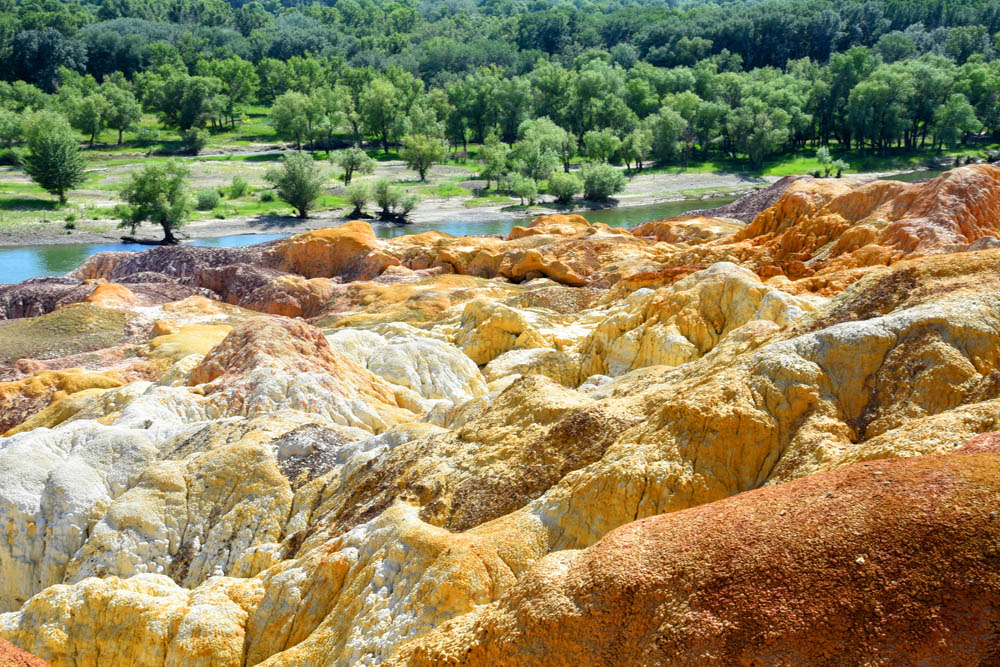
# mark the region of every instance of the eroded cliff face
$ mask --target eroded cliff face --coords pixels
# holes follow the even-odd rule
[[[597,664],[812,661],[974,663],[998,658],[1000,454],[993,431],[1000,431],[1000,249],[992,249],[1000,224],[1000,168],[968,166],[921,185],[795,179],[728,211],[743,218],[690,217],[646,224],[630,233],[570,216],[544,216],[502,238],[459,238],[433,232],[380,241],[363,222],[238,250],[184,248],[98,255],[67,278],[31,281],[0,292],[3,426],[0,455],[0,636],[54,665]]]

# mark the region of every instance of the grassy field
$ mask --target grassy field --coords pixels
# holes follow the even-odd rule
[[[855,151],[832,151],[834,159],[842,159],[851,166],[843,173],[876,173],[934,168],[941,162],[952,162],[955,158],[980,157],[987,151],[997,150],[1000,145],[990,144],[944,151],[939,151],[928,148],[912,151],[893,149],[883,154]],[[754,167],[748,161],[714,158],[705,160],[692,159],[685,165],[671,165],[647,167],[643,173],[677,174],[682,173],[737,173],[758,177],[779,177],[798,174],[810,174],[823,168],[816,158],[814,148],[768,158],[762,167]]]

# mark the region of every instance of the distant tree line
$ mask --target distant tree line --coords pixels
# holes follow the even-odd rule
[[[429,168],[452,152],[478,144],[482,178],[532,203],[544,182],[561,201],[577,192],[597,198],[616,191],[617,183],[595,167],[612,162],[640,171],[648,161],[678,163],[722,157],[759,167],[771,156],[791,151],[825,149],[826,172],[842,172],[835,159],[838,152],[942,147],[1000,137],[1000,2],[976,0],[765,0],[761,2],[578,2],[573,6],[508,0],[425,2],[338,0],[335,5],[209,0],[108,0],[97,5],[47,0],[0,5],[0,58],[7,81],[0,81],[0,146],[28,147],[33,117],[42,111],[59,114],[92,145],[105,129],[149,139],[154,130],[138,124],[144,113],[156,115],[163,126],[177,130],[192,153],[205,145],[210,133],[237,129],[253,104],[266,106],[276,135],[298,149],[376,145],[386,154],[393,148],[423,179]],[[368,173],[371,166],[356,153],[335,155],[348,186],[352,173]],[[583,159],[594,168],[571,175],[571,166]]]
[[[0,59],[6,79],[31,82],[52,93],[59,84],[58,69],[63,66],[99,79],[118,71],[127,77],[168,64],[181,64],[193,75],[200,60],[223,60],[236,56],[257,66],[269,59],[283,61],[312,54],[351,67],[402,68],[435,87],[485,66],[498,66],[505,75],[527,74],[542,59],[570,67],[578,57],[594,49],[607,52],[614,63],[627,69],[640,60],[659,67],[693,66],[708,57],[726,55],[728,68],[785,67],[788,62],[808,57],[821,65],[833,54],[858,46],[874,48],[891,61],[928,53],[946,56],[961,64],[976,53],[992,59],[1000,26],[1000,6],[992,0],[860,0],[668,1],[578,0],[573,3],[509,0],[342,0],[326,3],[267,0],[105,0],[96,3],[55,0],[6,0],[0,4]]]

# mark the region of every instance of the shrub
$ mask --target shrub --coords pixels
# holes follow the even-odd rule
[[[64,229],[68,230],[72,230],[76,228],[75,222],[71,221],[72,220],[67,220],[64,225]]]
[[[522,206],[527,198],[529,204],[533,205],[537,199],[538,191],[536,182],[531,178],[518,174],[511,176],[511,190],[520,198]]]
[[[262,202],[272,202],[275,198],[275,194],[273,190],[268,189],[260,192],[259,199]]]
[[[0,149],[0,165],[13,166],[21,166],[23,162],[23,152],[15,148],[11,148],[7,149]]]
[[[331,154],[330,159],[337,164],[344,170],[343,179],[345,185],[350,185],[352,177],[357,174],[373,174],[376,167],[376,161],[368,156],[361,148],[355,146],[338,153]]]
[[[297,152],[284,155],[281,166],[267,170],[264,178],[274,186],[279,197],[293,207],[300,218],[306,218],[324,191],[326,177],[310,155],[306,153]]]
[[[551,175],[548,182],[548,193],[556,197],[558,202],[564,204],[570,203],[574,197],[583,191],[583,184],[578,176],[568,173],[556,172]]]
[[[379,179],[375,184],[373,191],[373,197],[376,204],[381,210],[382,215],[390,215],[399,204],[402,196],[402,193],[400,189],[392,185],[388,179]]]
[[[233,178],[229,190],[229,195],[230,199],[234,199],[242,197],[246,195],[249,189],[249,184],[243,177],[237,174]]]
[[[354,208],[349,215],[353,217],[360,216],[368,203],[372,198],[372,194],[371,189],[368,183],[355,181],[348,186],[346,194],[348,200]]]
[[[205,211],[214,209],[219,204],[220,198],[218,191],[213,189],[205,189],[203,190],[199,190],[196,194],[196,208],[199,210]]]
[[[197,155],[208,143],[210,136],[207,130],[199,128],[192,128],[182,133],[182,144],[185,151],[193,155]]]
[[[625,189],[627,181],[623,173],[607,163],[587,166],[582,170],[584,194],[587,199],[594,200],[604,200]]]
[[[147,127],[140,127],[137,133],[137,138],[139,142],[146,144],[158,141],[160,137],[159,131],[153,128]]]
[[[419,194],[411,193],[405,193],[400,199],[400,211],[403,216],[407,215],[416,208],[420,200]]]

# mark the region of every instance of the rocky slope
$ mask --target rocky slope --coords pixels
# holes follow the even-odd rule
[[[1000,484],[1000,427],[1000,168],[976,165],[918,184],[790,179],[727,210],[650,223],[629,232],[567,216],[544,216],[502,238],[461,238],[433,232],[381,241],[361,222],[244,249],[169,248],[97,255],[68,277],[29,281],[0,292],[0,429],[0,636],[54,665],[656,664],[841,662],[883,664],[986,664],[997,660],[1000,569],[996,555]]]

